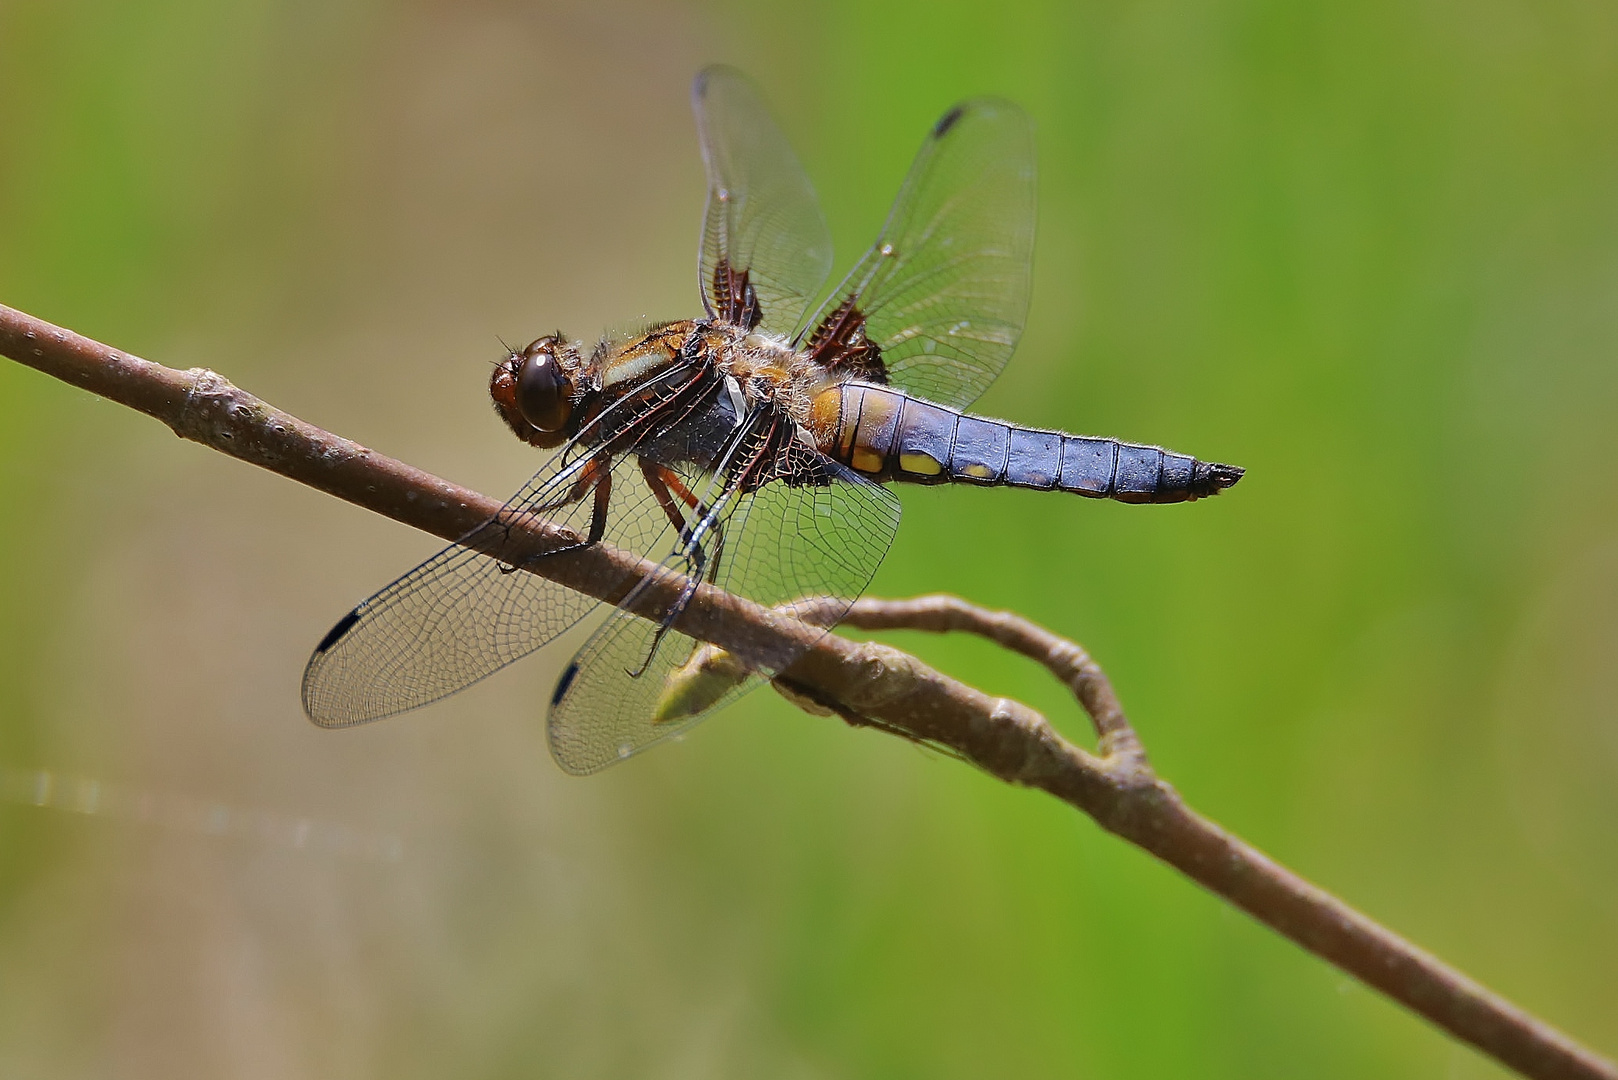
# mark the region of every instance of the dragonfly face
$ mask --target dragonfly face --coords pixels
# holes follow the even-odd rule
[[[899,503],[882,484],[957,482],[1057,490],[1127,502],[1181,502],[1212,495],[1240,480],[1242,470],[1150,446],[1027,428],[963,412],[1004,367],[1020,335],[1027,310],[1034,216],[1034,151],[1029,119],[1011,103],[981,98],[954,107],[930,130],[875,244],[826,299],[812,308],[830,269],[832,246],[813,188],[748,80],[717,66],[698,74],[692,94],[710,187],[698,259],[704,316],[655,326],[632,338],[586,349],[558,333],[540,338],[496,366],[489,388],[497,413],[520,440],[556,452],[492,521],[357,606],[320,642],[304,674],[303,704],[323,726],[347,726],[437,701],[552,640],[588,614],[598,602],[498,559],[501,538],[515,521],[543,519],[580,538],[577,546],[607,543],[663,560],[645,579],[621,582],[625,598],[566,668],[552,698],[548,728],[553,755],[569,772],[589,773],[673,735],[791,663],[800,652],[740,657],[695,640],[678,630],[679,617],[704,582],[789,614],[843,612],[868,584],[899,526]],[[627,608],[649,595],[673,597],[652,620]]]
[[[583,365],[576,348],[558,333],[535,341],[520,352],[514,352],[497,367],[491,378],[490,393],[497,411],[518,438],[537,447],[548,448],[559,446],[568,439],[578,381]]]

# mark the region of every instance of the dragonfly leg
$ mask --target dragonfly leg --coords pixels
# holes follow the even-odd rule
[[[713,505],[708,505],[694,495],[671,470],[660,466],[649,466],[642,460],[643,474],[671,521],[682,526],[680,540],[687,569],[686,580],[680,594],[661,619],[645,658],[638,668],[627,672],[630,677],[639,677],[649,668],[664,637],[687,607],[701,582],[716,583],[724,545],[724,533],[721,513],[736,489],[728,488]],[[738,427],[722,457],[728,460],[753,431],[753,422],[759,414],[753,414],[748,421]],[[675,494],[698,515],[694,524],[684,527],[684,519],[669,496]],[[709,533],[713,534],[713,557],[711,562],[703,543]],[[643,581],[631,594],[632,599],[647,582]]]
[[[662,617],[643,661],[638,667],[627,672],[630,677],[638,678],[649,668],[665,636],[690,603],[700,583],[706,580],[711,584],[715,581],[723,545],[723,527],[717,508],[705,508],[672,474],[658,477],[656,484],[648,473],[648,480],[656,494],[660,484],[669,484],[693,510],[701,510],[701,515],[694,526],[682,529],[683,556],[687,567],[686,581],[679,596]],[[712,532],[714,553],[711,559],[704,545],[704,537]],[[677,516],[678,507],[665,506],[665,511]]]
[[[678,598],[660,620],[642,664],[626,673],[633,678],[639,678],[650,666],[666,634],[689,604],[699,584],[704,578],[707,561],[700,542],[693,542],[687,546],[684,555],[687,565],[686,581]]]
[[[663,510],[684,541],[687,536],[687,521],[674,501],[676,497],[689,508],[701,515],[703,511],[700,501],[681,480],[678,474],[664,466],[654,464],[643,458],[639,460],[643,477]],[[724,525],[716,519],[710,529],[715,535],[714,553],[710,561],[706,580],[711,584],[716,582],[724,546]]]
[[[523,560],[524,565],[552,556],[593,546],[604,538],[612,484],[611,458],[604,455],[593,459],[581,470],[581,474],[562,497],[532,508],[525,508],[521,513],[535,517],[577,503],[593,490],[593,499],[589,529],[584,540],[530,555]],[[502,573],[513,573],[520,566],[506,563],[500,567]],[[504,524],[509,538],[510,522]]]
[[[675,491],[679,497],[691,509],[697,509],[698,501],[680,480],[677,474],[667,467],[655,464],[644,458],[639,458],[639,465],[644,479],[662,510],[681,536],[685,535],[687,523],[675,500]]]

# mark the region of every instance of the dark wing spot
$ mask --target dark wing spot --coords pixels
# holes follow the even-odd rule
[[[877,345],[867,339],[865,334],[866,318],[856,305],[856,296],[850,295],[819,324],[810,336],[806,349],[811,359],[831,371],[845,372],[865,381],[883,384],[888,382],[886,368]]]
[[[752,330],[762,321],[762,311],[755,289],[751,284],[749,270],[736,270],[725,257],[721,257],[715,266],[711,285],[714,302],[721,320]]]
[[[316,647],[316,654],[324,653],[336,644],[359,620],[359,610],[355,608],[338,621]]]
[[[957,105],[941,117],[934,126],[932,133],[933,139],[940,139],[948,133],[964,114],[965,110],[964,106]]]
[[[551,707],[555,707],[565,695],[579,672],[579,665],[574,662],[569,664],[560,677],[551,700]]]

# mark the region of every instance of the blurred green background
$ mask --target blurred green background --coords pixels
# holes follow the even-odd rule
[[[756,76],[817,182],[846,266],[874,233],[925,127],[954,99],[990,91],[1023,103],[1039,125],[1041,216],[1031,322],[1017,357],[980,409],[1024,422],[1155,442],[1249,468],[1241,487],[1209,504],[1147,509],[1005,490],[904,490],[906,520],[875,593],[946,591],[1020,611],[1086,644],[1108,669],[1160,769],[1195,806],[1357,906],[1610,1056],[1618,1048],[1618,205],[1618,9],[1604,2],[1418,0],[1315,7],[1262,0],[1173,3],[238,3],[0,0],[0,300],[177,368],[204,364],[301,417],[498,496],[538,467],[490,414],[483,385],[506,340],[693,315],[701,173],[685,88],[702,63],[727,59]],[[544,750],[542,710],[565,645],[423,713],[340,734],[315,730],[297,705],[301,664],[337,614],[436,548],[436,541],[177,439],[153,422],[10,363],[0,366],[0,1075],[66,1077],[1486,1077],[1501,1071],[1057,804],[894,740],[799,714],[761,692],[673,746],[583,782],[559,774]],[[1041,672],[974,642],[895,637],[973,685],[1029,701],[1080,738],[1082,719]]]

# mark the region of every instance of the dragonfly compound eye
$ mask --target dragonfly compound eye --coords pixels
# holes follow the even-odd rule
[[[552,349],[551,339],[540,339],[524,350],[516,379],[516,402],[524,419],[542,432],[557,432],[567,423],[571,409],[572,386],[561,370]]]

